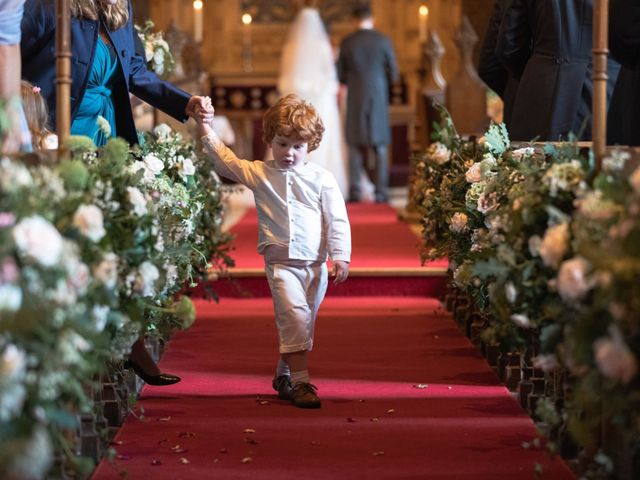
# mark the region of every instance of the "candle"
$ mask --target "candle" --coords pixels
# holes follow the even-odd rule
[[[251,26],[253,19],[250,13],[244,13],[241,18],[243,25],[243,46],[242,50],[243,60],[243,67],[244,71],[249,72],[253,70],[252,63],[251,33]]]
[[[428,30],[428,18],[429,10],[426,5],[421,5],[418,10],[419,16],[419,39],[421,43],[427,42]]]
[[[251,41],[251,32],[250,27],[253,19],[250,13],[244,13],[241,18],[243,25],[243,43],[245,47],[250,47]]]
[[[194,12],[194,39],[196,43],[201,43],[203,36],[203,16],[202,18],[203,0],[194,0],[193,4]]]

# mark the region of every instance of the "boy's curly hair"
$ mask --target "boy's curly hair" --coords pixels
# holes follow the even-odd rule
[[[303,140],[308,143],[308,151],[310,152],[316,149],[320,143],[325,129],[323,123],[316,110],[313,106],[293,94],[290,94],[281,98],[265,112],[263,119],[263,134],[262,138],[265,143],[270,144],[276,135],[287,136],[297,135]]]

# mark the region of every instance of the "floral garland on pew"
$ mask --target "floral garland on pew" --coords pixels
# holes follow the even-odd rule
[[[175,67],[175,60],[165,39],[162,31],[153,32],[155,25],[152,21],[147,20],[143,26],[135,25],[135,28],[144,48],[144,55],[148,68],[159,76],[166,79],[173,71]]]
[[[625,442],[634,465],[640,462],[640,376],[637,371],[640,354],[640,209],[640,168],[634,169],[628,162],[629,155],[619,151],[605,160],[603,170],[590,182],[592,155],[571,142],[512,148],[504,125],[492,125],[482,139],[464,140],[457,134],[448,114],[443,110],[441,124],[435,128],[435,143],[414,159],[413,206],[422,216],[425,259],[449,257],[454,284],[472,297],[478,309],[487,313],[488,323],[482,334],[484,342],[498,343],[503,351],[535,351],[534,366],[548,372],[563,368],[570,372],[571,396],[560,401],[550,398],[537,404],[536,415],[550,429],[568,428],[574,440],[590,454],[590,463],[583,467],[589,478],[616,477],[625,466],[620,464],[619,446],[602,440],[604,424],[608,433]],[[554,452],[560,446],[550,441],[547,447]]]
[[[207,278],[210,268],[221,270],[233,263],[227,253],[228,235],[221,231],[220,181],[195,153],[193,145],[185,143],[180,136],[161,125],[141,148],[132,150],[120,139],[111,139],[105,147],[98,150],[87,137],[72,137],[68,144],[72,158],[53,165],[34,160],[34,155],[0,161],[0,476],[12,478],[44,478],[57,458],[66,458],[66,466],[84,475],[93,467],[91,460],[77,455],[73,437],[78,425],[78,413],[92,413],[91,385],[99,389],[96,378],[108,362],[122,359],[142,330],[166,335],[176,328],[189,328],[196,316],[190,298],[178,294],[185,287]]]

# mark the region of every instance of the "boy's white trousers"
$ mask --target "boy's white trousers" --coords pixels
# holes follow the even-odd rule
[[[315,323],[318,311],[326,292],[328,281],[328,272],[326,262],[288,261],[268,263],[264,265],[273,300],[276,324],[279,338],[279,353],[290,353],[312,349]]]

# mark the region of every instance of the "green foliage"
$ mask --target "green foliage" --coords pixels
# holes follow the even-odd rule
[[[485,144],[488,151],[497,156],[504,154],[508,149],[510,145],[510,139],[506,127],[504,123],[497,124],[492,122],[488,130],[485,134]]]
[[[69,190],[81,191],[86,189],[89,175],[89,173],[83,162],[79,160],[64,160],[58,165],[57,172],[64,182],[66,188]]]

